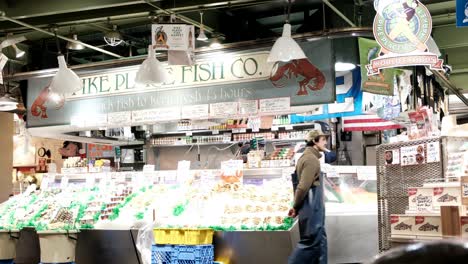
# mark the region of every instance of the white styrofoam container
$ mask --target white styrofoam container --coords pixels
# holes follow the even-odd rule
[[[394,237],[409,236],[413,236],[415,235],[414,230],[415,232],[415,217],[413,216],[401,215],[392,215],[390,216],[391,228],[391,236]]]
[[[433,206],[438,206],[436,207],[445,206],[460,206],[461,204],[461,193],[460,186],[456,187],[434,187],[433,190]]]
[[[416,216],[415,217],[415,232],[417,236],[431,236],[438,237],[442,236],[442,231],[441,218],[440,216],[426,215],[418,215]]]
[[[423,187],[418,187],[416,188],[408,188],[408,199],[409,209],[415,211],[432,211],[433,207],[432,198],[433,200],[433,188]]]

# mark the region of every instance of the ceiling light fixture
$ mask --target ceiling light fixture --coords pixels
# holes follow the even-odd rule
[[[13,97],[9,93],[6,87],[7,86],[2,85],[4,89],[5,93],[4,95],[0,97],[0,111],[8,111],[15,110],[17,107],[18,101]]]
[[[207,41],[208,39],[208,38],[205,33],[204,31],[203,18],[203,12],[200,12],[200,30],[199,34],[197,38],[197,40],[202,41]]]
[[[78,41],[77,34],[73,34],[72,39],[76,41],[78,42],[74,42],[69,41],[66,46],[67,49],[72,50],[83,50],[85,48],[80,42],[79,44]]]
[[[336,62],[335,65],[335,71],[337,72],[350,71],[356,68],[356,65],[352,63],[338,62]]]
[[[288,5],[287,18],[283,28],[282,36],[276,40],[270,52],[269,56],[267,60],[269,62],[276,62],[281,61],[286,62],[297,59],[303,59],[307,57],[301,48],[295,40],[291,36],[291,26],[289,22],[291,7],[291,0],[289,0]]]
[[[169,77],[167,71],[159,60],[157,60],[155,51],[150,44],[148,50],[148,57],[143,62],[139,68],[136,75],[135,82],[138,84],[146,85],[149,84],[161,84],[169,81]]]
[[[24,56],[25,55],[25,51],[22,50],[18,48],[16,44],[13,44],[12,47],[14,48],[16,56],[16,58],[20,58]]]
[[[82,83],[77,74],[70,69],[68,67],[64,57],[60,50],[60,44],[58,38],[56,37],[56,43],[58,51],[58,57],[57,55],[58,65],[59,65],[58,70],[56,74],[53,78],[49,87],[51,93],[55,93],[62,96],[65,95],[69,95],[74,93],[82,89]],[[56,35],[57,35],[57,29],[54,29]]]
[[[117,29],[117,25],[112,25],[113,29],[105,34],[104,37],[105,42],[109,45],[114,47],[120,45],[123,41],[122,35],[120,33]]]

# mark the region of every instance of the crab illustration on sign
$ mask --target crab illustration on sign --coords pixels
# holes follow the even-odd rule
[[[63,96],[59,96],[56,98],[52,98],[52,94],[48,85],[41,90],[41,91],[32,104],[30,109],[32,116],[36,117],[40,117],[42,119],[46,119],[48,118],[47,111],[48,103],[52,101],[55,105],[56,109],[58,109],[62,108],[65,102],[65,100]]]
[[[297,92],[297,96],[305,96],[309,95],[308,88],[312,91],[316,91],[321,90],[325,86],[326,80],[325,75],[315,66],[307,59],[300,59],[298,60],[293,60],[283,65],[278,62],[273,66],[270,76],[270,80],[275,87],[280,88],[284,87],[285,83],[279,82],[285,78],[288,79],[301,77],[304,78],[300,81],[298,81],[299,86],[299,90]]]
[[[391,0],[389,1],[378,1],[376,7],[377,13],[374,22],[373,30],[375,39],[381,47],[380,56],[374,59],[367,65],[368,75],[378,75],[381,69],[417,65],[424,65],[428,66],[432,69],[442,70],[443,60],[439,59],[436,54],[429,52],[428,47],[426,44],[430,37],[432,29],[432,23],[431,16],[427,8],[417,0]]]

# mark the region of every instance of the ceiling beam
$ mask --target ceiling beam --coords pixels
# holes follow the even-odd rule
[[[107,8],[116,7],[124,10],[131,6],[144,3],[143,0],[126,1],[116,0],[82,0],[78,1],[62,0],[41,0],[39,4],[38,2],[33,3],[30,1],[14,1],[14,5],[9,5],[4,1],[0,1],[0,10],[4,11],[11,17],[17,19],[21,19],[62,14],[77,12],[86,12],[94,10],[99,10]],[[158,2],[153,0],[152,2]]]

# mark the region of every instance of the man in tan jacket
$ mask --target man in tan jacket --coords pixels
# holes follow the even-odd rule
[[[298,161],[296,167],[296,174],[298,182],[297,187],[295,191],[293,208],[290,209],[289,216],[294,217],[298,216],[299,220],[300,240],[296,249],[291,256],[288,263],[291,264],[308,263],[327,264],[327,241],[325,229],[325,211],[323,185],[320,166],[321,151],[327,151],[326,147],[328,136],[319,131],[315,130],[308,133],[306,140],[307,146],[302,156]]]

